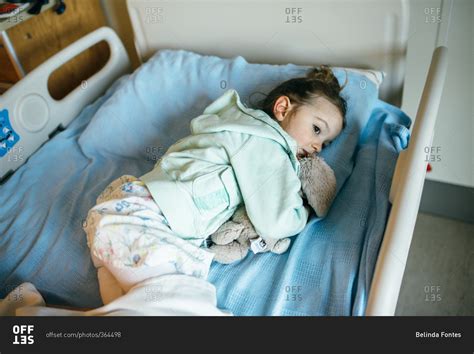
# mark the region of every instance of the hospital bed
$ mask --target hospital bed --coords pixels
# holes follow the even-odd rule
[[[174,2],[162,1],[128,0],[128,9],[134,31],[136,49],[142,62],[147,63],[156,52],[165,49],[185,50],[223,58],[243,57],[250,63],[310,65],[326,63],[336,67],[371,69],[383,72],[384,80],[378,92],[381,99],[401,108],[404,87],[408,40],[410,36],[410,2],[404,0],[396,1],[329,1],[321,0],[304,2],[234,1],[230,0],[221,2],[192,1]],[[3,125],[15,133],[8,136],[11,143],[0,155],[0,177],[3,181],[0,191],[7,195],[6,189],[16,189],[10,194],[16,193],[23,183],[21,178],[31,164],[42,165],[33,160],[56,139],[65,139],[72,124],[80,125],[85,116],[93,116],[120,85],[131,77],[122,77],[130,71],[130,63],[124,47],[115,32],[109,28],[101,28],[77,41],[54,56],[29,74],[0,98],[0,112],[4,118]],[[431,146],[437,113],[447,68],[447,47],[439,46],[433,51],[431,61],[424,70],[429,69],[412,129],[408,148],[400,152],[391,182],[388,198],[391,206],[377,258],[368,281],[367,296],[361,300],[362,305],[350,314],[381,315],[394,315],[418,210],[426,171],[424,147]],[[110,46],[110,57],[106,65],[86,82],[86,87],[78,87],[62,100],[57,101],[50,96],[47,86],[49,75],[73,57],[103,40]],[[70,188],[63,202],[66,207],[78,204],[82,193],[59,178],[55,183],[64,183],[64,189]],[[4,199],[1,220],[5,225],[15,223],[20,217],[15,213],[15,220],[8,220],[7,208],[23,208],[24,198],[13,207]],[[37,223],[50,232],[65,226],[56,222],[50,225],[46,216],[36,220],[23,220],[22,223]],[[62,299],[53,293],[76,291],[57,281],[47,292],[51,299]],[[29,259],[28,249],[17,255],[24,263],[35,262],[36,266],[55,268],[44,260]],[[101,180],[101,187],[112,179],[105,170],[87,177],[89,187],[92,179]],[[58,171],[50,171],[43,175],[38,175],[35,184],[39,189],[49,174],[62,173],[71,167],[58,167]],[[78,270],[72,267],[62,270],[80,277],[95,270],[89,265]],[[78,236],[69,242],[71,248],[86,249],[85,239]],[[288,295],[299,297],[297,286],[287,283]],[[26,279],[12,279],[3,274],[1,281],[14,283],[20,280],[34,282],[34,277]],[[108,162],[98,154],[88,161],[97,159],[107,170]],[[73,250],[63,257],[83,257],[85,253],[79,254]],[[68,128],[50,140],[50,135],[59,128]],[[37,232],[37,244],[45,237],[42,229]],[[444,23],[432,25],[432,31],[439,32]],[[448,13],[448,4],[439,2],[443,12]],[[79,222],[74,227],[79,236],[81,231]],[[5,244],[7,235],[2,235],[2,248]],[[57,165],[66,164],[57,156]],[[298,314],[282,311],[271,314]],[[82,171],[87,175],[86,166],[74,172]],[[92,191],[98,196],[101,188]],[[224,79],[218,85],[228,85]],[[71,132],[70,139],[78,139]]]

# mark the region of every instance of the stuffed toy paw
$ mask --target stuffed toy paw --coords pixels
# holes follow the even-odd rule
[[[212,244],[209,248],[215,255],[214,260],[220,263],[227,264],[246,258],[249,248],[255,253],[266,252],[272,252],[278,254],[282,254],[288,249],[291,242],[289,238],[277,239],[262,238],[256,232],[251,222],[246,213],[245,206],[241,206],[234,214],[231,219],[223,224],[211,237]],[[300,160],[300,177],[303,195],[318,217],[322,217],[326,216],[332,202],[336,193],[336,179],[333,171],[321,157],[308,157]]]
[[[242,259],[247,255],[249,247],[249,242],[246,233],[250,231],[250,229],[245,229],[244,224],[239,223],[229,220],[222,225],[215,233],[211,235],[211,240],[213,243],[209,248],[210,251],[214,253],[214,260],[220,263],[229,264],[235,261]]]
[[[279,254],[283,253],[288,249],[290,242],[290,238],[278,239],[263,239],[257,234],[246,213],[245,206],[241,206],[234,214],[231,219],[223,224],[215,233],[210,236],[213,243],[209,248],[215,255],[214,260],[223,264],[229,264],[247,257],[246,256],[250,248],[255,253],[266,252],[268,251]]]

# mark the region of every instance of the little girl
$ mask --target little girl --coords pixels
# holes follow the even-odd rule
[[[298,234],[306,226],[309,210],[302,200],[298,175],[300,158],[319,152],[339,135],[345,124],[346,103],[340,95],[341,88],[330,68],[323,66],[309,72],[307,77],[291,79],[281,84],[269,93],[259,109],[251,109],[244,106],[235,90],[229,90],[206,108],[204,113],[191,121],[191,134],[172,145],[151,171],[140,178],[125,175],[111,183],[97,199],[97,205],[90,210],[84,227],[94,263],[98,270],[101,297],[106,305],[145,280],[156,279],[159,284],[159,298],[162,302],[183,286],[189,299],[194,298],[196,293],[204,294],[208,306],[198,305],[204,309],[215,308],[215,288],[206,280],[214,254],[202,247],[203,241],[229,219],[240,205],[244,204],[248,215],[256,231],[261,237],[284,238]],[[219,312],[208,311],[190,314],[214,314]]]

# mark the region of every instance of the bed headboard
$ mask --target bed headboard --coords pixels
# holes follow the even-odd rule
[[[195,0],[127,0],[128,9],[134,31],[136,48],[141,60],[145,61],[159,49],[184,49],[203,54],[227,57],[243,56],[247,61],[255,63],[312,65],[325,64],[382,70],[386,75],[381,91],[381,98],[399,106],[403,83],[409,21],[409,0],[316,0],[306,1],[234,0],[207,1]]]

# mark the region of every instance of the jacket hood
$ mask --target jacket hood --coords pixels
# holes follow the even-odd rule
[[[235,90],[232,89],[227,91],[220,97],[206,108],[202,115],[192,120],[191,125],[191,134],[212,133],[223,131],[229,131],[258,136],[264,138],[271,139],[279,143],[289,154],[293,164],[299,167],[299,163],[296,157],[297,151],[297,144],[295,140],[281,128],[279,124],[267,114],[261,110],[247,108],[241,101],[239,95]]]

